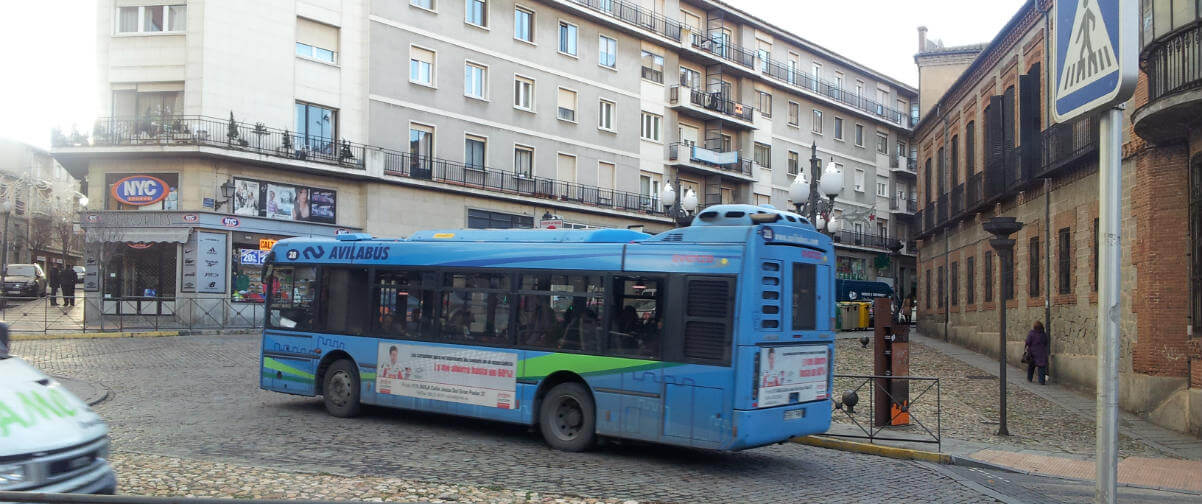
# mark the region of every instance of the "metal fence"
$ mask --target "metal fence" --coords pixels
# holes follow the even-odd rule
[[[831,436],[867,439],[871,442],[880,441],[895,441],[937,444],[941,451],[941,391],[939,378],[910,376],[842,375],[835,374],[833,391],[843,391],[831,398],[836,410],[833,414],[831,431],[824,435]],[[875,408],[880,395],[884,395],[892,409],[885,413],[889,421],[881,425]],[[840,423],[853,426],[849,429],[834,428]]]
[[[110,297],[104,298],[94,293],[74,296],[74,306],[63,306],[62,298],[36,297],[0,297],[0,319],[9,325],[10,331],[20,333],[92,332],[219,329],[255,329],[264,326],[265,308],[263,303],[233,301],[227,298]]]

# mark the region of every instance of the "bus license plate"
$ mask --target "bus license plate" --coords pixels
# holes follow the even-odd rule
[[[790,410],[784,412],[784,420],[791,420],[800,419],[805,417],[805,409],[804,408],[800,409]]]

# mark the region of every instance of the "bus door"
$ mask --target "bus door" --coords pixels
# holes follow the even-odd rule
[[[664,440],[710,448],[719,444],[724,433],[730,433],[730,408],[728,391],[732,385],[731,359],[735,304],[736,280],[734,276],[690,275],[674,276],[669,285],[671,291],[684,293],[670,297],[668,311],[673,314],[666,360],[685,364],[665,368],[663,380],[665,384]]]
[[[621,436],[656,441],[660,435],[663,394],[661,353],[666,313],[665,296],[666,278],[660,275],[646,275],[632,273],[613,276],[613,314],[610,327],[610,347],[612,352],[628,359],[621,368],[618,428]]]

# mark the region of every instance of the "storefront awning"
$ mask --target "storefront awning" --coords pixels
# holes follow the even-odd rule
[[[158,227],[123,228],[119,227],[98,227],[86,229],[86,241],[90,243],[117,242],[150,243],[161,242],[182,243],[187,241],[191,228],[185,227],[172,227],[168,228]]]

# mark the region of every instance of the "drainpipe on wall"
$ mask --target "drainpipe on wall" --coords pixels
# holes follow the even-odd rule
[[[1045,277],[1045,313],[1044,328],[1049,340],[1049,351],[1050,349],[1050,338],[1051,332],[1050,311],[1052,291],[1051,274],[1050,274],[1052,262],[1051,260],[1050,233],[1051,229],[1050,212],[1050,193],[1052,189],[1051,178],[1044,178],[1045,203],[1045,254],[1046,258]]]
[[[951,307],[950,302],[951,286],[950,255],[950,245],[951,223],[944,230],[945,241],[944,262],[945,271],[944,286],[945,290],[944,297],[945,318],[944,325],[944,342],[949,341],[949,335],[950,315]],[[947,146],[948,138],[948,120],[946,116],[943,117],[943,137],[944,153],[940,160],[941,165],[950,169],[951,164],[947,162],[948,150]],[[944,175],[940,174],[941,182]],[[948,208],[950,217],[951,208]]]

